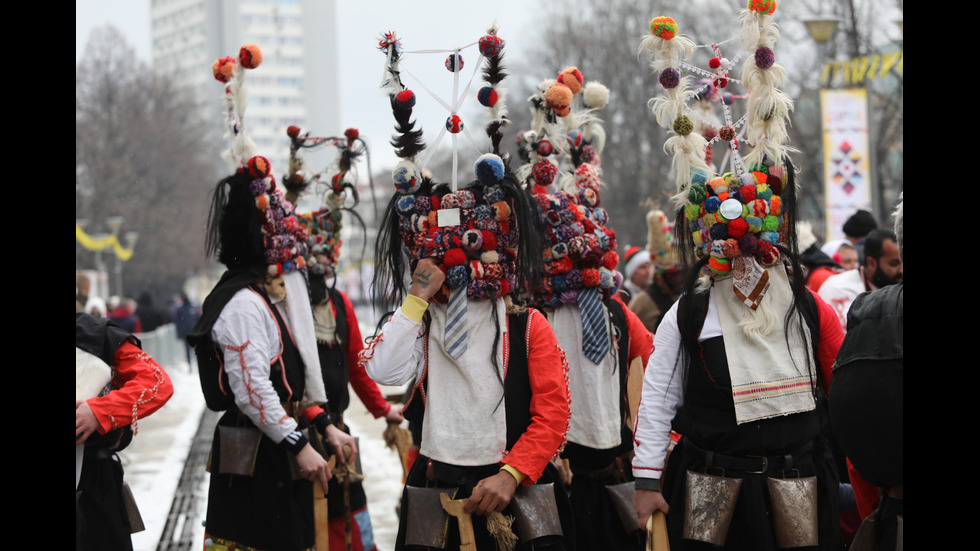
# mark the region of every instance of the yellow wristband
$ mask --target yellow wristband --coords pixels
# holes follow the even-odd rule
[[[406,316],[417,323],[421,322],[424,314],[428,306],[428,302],[420,298],[410,294],[407,294],[403,303],[401,309]]]
[[[509,465],[504,464],[500,469],[502,471],[506,471],[514,477],[518,484],[521,484],[526,477],[526,476],[515,468]]]

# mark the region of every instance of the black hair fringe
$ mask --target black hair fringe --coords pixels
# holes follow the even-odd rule
[[[249,188],[253,178],[243,170],[220,180],[213,192],[206,236],[205,250],[208,258],[217,255],[218,260],[230,269],[262,267],[265,265],[264,244],[258,210]]]
[[[395,149],[395,154],[399,157],[405,159],[412,159],[426,147],[423,138],[422,129],[414,130],[415,122],[411,120],[412,109],[401,109],[396,105],[395,96],[390,97],[393,114],[396,121],[395,130],[399,133],[392,137],[390,143]]]

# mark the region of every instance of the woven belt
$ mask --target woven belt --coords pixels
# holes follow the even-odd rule
[[[814,444],[810,442],[789,454],[770,456],[731,456],[701,449],[690,441],[690,439],[685,439],[685,448],[697,452],[705,458],[706,469],[717,468],[739,471],[750,474],[764,474],[770,471],[780,470],[782,471],[794,469],[801,459],[809,455],[813,448]]]

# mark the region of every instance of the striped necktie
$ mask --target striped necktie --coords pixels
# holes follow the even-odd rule
[[[598,287],[589,287],[581,290],[578,295],[578,301],[583,327],[583,353],[594,363],[599,364],[609,350],[608,331],[605,318],[605,312],[600,297]]]
[[[454,359],[458,359],[467,348],[467,331],[466,327],[467,299],[467,286],[461,286],[450,291],[447,309],[444,344],[445,351]]]

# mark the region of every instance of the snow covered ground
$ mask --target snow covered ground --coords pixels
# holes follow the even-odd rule
[[[139,551],[153,551],[157,549],[184,465],[205,406],[196,372],[190,372],[186,363],[182,362],[177,365],[164,367],[174,383],[175,391],[173,398],[157,413],[139,422],[137,435],[132,444],[121,456],[125,470],[125,475],[139,506],[147,530],[133,535],[134,550]],[[351,391],[352,403],[344,417],[353,434],[360,438],[361,463],[366,477],[364,482],[377,546],[380,551],[393,549],[397,530],[396,505],[401,494],[401,466],[396,453],[386,448],[381,436],[386,426],[384,419],[374,419]],[[195,503],[198,509],[194,522],[195,540],[203,543],[203,525],[206,509],[207,481],[199,491],[202,498]],[[401,392],[400,388],[382,387],[382,393]]]

